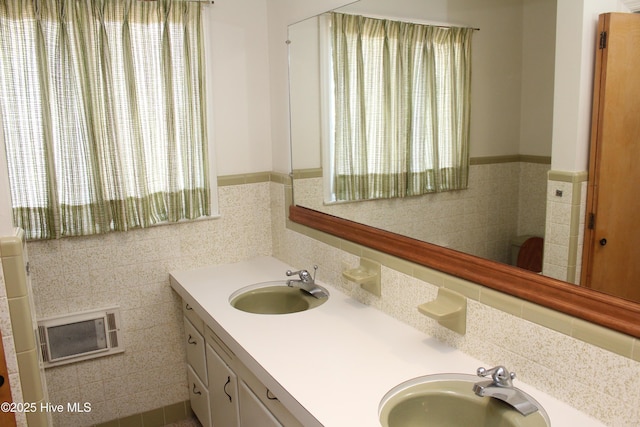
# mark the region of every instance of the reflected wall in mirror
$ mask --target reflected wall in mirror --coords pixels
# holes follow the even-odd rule
[[[529,236],[544,236],[547,192],[547,174],[550,168],[551,154],[556,0],[464,0],[400,1],[362,0],[337,11],[374,17],[438,25],[462,26],[480,28],[473,35],[472,60],[469,189],[404,198],[346,203],[325,203],[323,188],[323,159],[322,136],[327,133],[322,124],[326,117],[326,109],[322,107],[318,16],[289,27],[292,158],[295,204],[502,263],[515,263],[519,245]]]

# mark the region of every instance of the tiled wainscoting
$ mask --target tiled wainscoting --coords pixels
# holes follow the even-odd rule
[[[189,222],[97,236],[28,243],[37,317],[41,318],[116,305],[120,305],[125,353],[46,369],[49,397],[52,403],[91,402],[91,411],[86,413],[62,413],[52,415],[55,427],[82,427],[118,420],[120,426],[138,426],[159,425],[160,419],[176,421],[178,416],[187,417],[188,410],[178,411],[188,399],[185,356],[182,342],[183,326],[180,301],[169,285],[169,271],[207,265],[233,262],[272,253],[271,210],[271,174],[265,173],[220,178],[219,196],[220,218]]]
[[[459,191],[435,193],[403,198],[372,200],[353,203],[324,203],[322,169],[295,171],[294,191],[296,204],[372,226],[501,262],[510,263],[510,240],[517,236],[524,235],[544,236],[545,228],[547,174],[549,170],[548,158],[541,158],[521,156],[500,157],[472,159],[469,174],[469,188]],[[401,208],[402,215],[397,215]]]

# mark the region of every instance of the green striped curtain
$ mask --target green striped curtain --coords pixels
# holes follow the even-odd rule
[[[470,87],[471,71],[471,37],[474,30],[467,28],[446,28],[333,13],[331,23],[335,110],[334,177],[335,199],[341,201],[401,197],[466,188],[468,184]]]
[[[200,5],[190,2],[115,0],[0,0],[0,104],[7,157],[15,225],[23,228],[31,240],[119,231],[210,215],[210,199],[205,112],[203,43]]]

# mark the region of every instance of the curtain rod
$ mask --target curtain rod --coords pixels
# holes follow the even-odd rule
[[[412,20],[407,18],[395,17],[386,17],[378,15],[369,15],[354,13],[336,12],[339,13],[354,15],[359,15],[367,18],[383,20],[392,20],[422,25],[448,29],[453,28],[469,28],[475,31],[480,31],[480,28],[474,27],[469,27],[461,25],[453,25],[433,23],[429,23],[428,21]]]
[[[433,27],[449,29],[452,28],[468,28],[474,31],[480,31],[480,28],[474,27],[470,27],[451,25],[441,25],[431,24],[425,23],[427,24],[421,24],[423,25],[432,26]]]
[[[206,5],[211,4],[211,5],[215,4],[215,1],[213,0],[173,0],[176,2],[188,2],[203,3]],[[139,0],[137,1],[154,2],[158,0],[156,0]]]
[[[454,25],[442,25],[438,24],[422,23],[416,23],[416,24],[446,29],[459,28],[466,28],[470,29],[474,31],[480,31],[480,28],[474,27],[470,27]]]

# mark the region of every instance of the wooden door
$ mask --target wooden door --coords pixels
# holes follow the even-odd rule
[[[593,108],[586,223],[581,284],[589,288],[640,302],[640,40],[640,14],[620,13],[602,14],[599,18]]]
[[[2,337],[0,333],[0,402],[12,402],[12,398],[8,375]],[[16,426],[16,422],[14,412],[1,410],[0,413],[0,426],[7,427]]]

